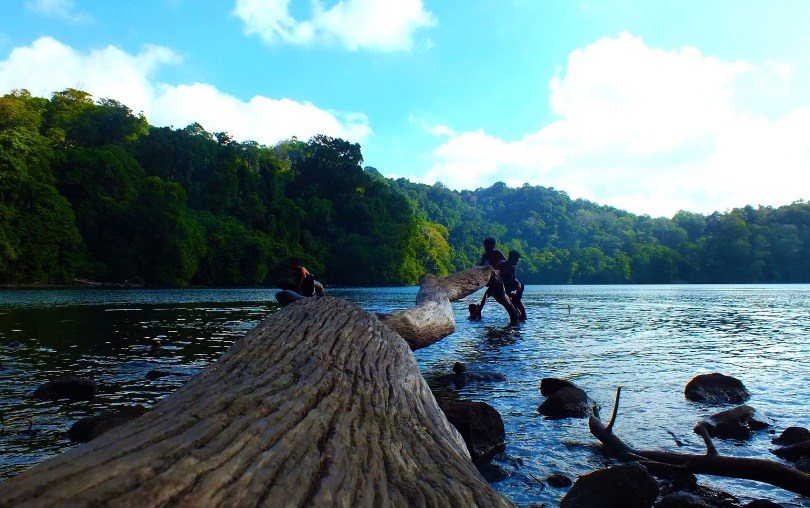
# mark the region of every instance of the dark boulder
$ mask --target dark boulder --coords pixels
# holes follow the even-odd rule
[[[801,427],[788,427],[776,438],[772,440],[772,444],[787,445],[796,444],[805,441],[810,441],[810,432],[808,429]]]
[[[503,451],[505,447],[505,428],[500,414],[491,406],[483,402],[457,400],[438,396],[437,401],[448,420],[460,433],[466,444],[473,461],[484,461],[489,459],[495,454]]]
[[[156,380],[160,378],[172,375],[172,373],[168,371],[164,371],[156,369],[151,369],[153,370],[148,371],[145,377],[149,380]]]
[[[561,502],[561,508],[648,508],[652,506],[658,494],[659,487],[655,479],[649,474],[645,468],[637,464],[621,464],[589,473],[578,478]]]
[[[104,411],[98,415],[83,418],[75,422],[68,431],[68,436],[71,441],[76,442],[87,442],[97,437],[110,429],[128,422],[146,413],[148,409],[140,405],[127,406],[111,411]]]
[[[761,499],[757,499],[749,502],[744,505],[743,504],[743,508],[782,508],[782,506],[769,500]]]
[[[55,400],[60,399],[70,399],[71,401],[90,400],[94,397],[98,390],[96,382],[91,379],[81,377],[73,375],[65,375],[52,380],[39,386],[33,394],[35,398]]]
[[[697,479],[693,474],[674,470],[669,466],[661,466],[657,471],[654,466],[647,469],[659,480],[661,497],[656,504],[656,508],[679,506],[708,506],[714,508],[739,508],[739,500],[734,496],[726,492],[709,488],[698,484]]]
[[[555,473],[546,478],[546,482],[552,487],[557,488],[563,488],[571,486],[573,482],[569,477],[562,473]]]
[[[746,405],[735,407],[735,408],[717,413],[704,420],[702,422],[711,437],[727,438],[743,440],[749,439],[752,435],[754,431],[764,430],[770,426],[769,424],[756,418],[756,412],[754,408]]]
[[[568,387],[577,388],[575,384],[569,381],[561,379],[555,378],[542,378],[541,383],[540,389],[542,395],[547,397],[551,395],[555,392],[562,388]]]
[[[735,404],[743,402],[748,399],[750,395],[742,382],[735,378],[717,373],[697,375],[686,386],[684,392],[686,399],[698,402],[704,402],[714,404],[720,404],[731,403]]]
[[[428,382],[433,386],[439,389],[447,388],[459,390],[472,383],[481,383],[505,381],[506,377],[500,373],[494,372],[475,370],[470,371],[464,363],[459,362],[455,362],[452,368],[453,374],[446,374],[428,378]]]
[[[663,496],[655,505],[656,508],[714,508],[715,505],[710,504],[696,495],[688,493],[676,493]]]
[[[797,443],[774,450],[771,452],[779,457],[792,462],[798,462],[801,458],[810,457],[810,441],[803,441],[798,443]]]
[[[541,393],[548,398],[538,407],[538,411],[545,416],[552,419],[573,418],[584,418],[590,415],[592,408],[595,404],[589,398],[584,390],[567,381],[553,378],[544,378],[541,382]]]

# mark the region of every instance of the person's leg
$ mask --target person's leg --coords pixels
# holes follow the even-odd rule
[[[515,308],[510,299],[506,294],[505,290],[502,284],[498,286],[491,286],[488,291],[488,292],[497,302],[503,306],[509,315],[510,319],[510,325],[518,324],[519,318],[518,312]]]
[[[518,289],[516,290],[512,299],[513,304],[520,315],[520,320],[525,321],[527,317],[525,306],[522,302],[522,298],[525,287],[525,285],[518,281]]]

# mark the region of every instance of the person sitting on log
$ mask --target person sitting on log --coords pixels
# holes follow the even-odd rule
[[[484,251],[478,266],[490,265],[493,268],[486,290],[480,304],[469,304],[470,319],[481,320],[481,313],[488,296],[492,297],[505,308],[510,318],[510,325],[514,325],[518,324],[519,318],[519,314],[510,300],[507,296],[503,282],[497,270],[494,269],[500,261],[506,261],[506,256],[499,250],[495,248],[496,241],[493,237],[488,237],[483,241]]]
[[[519,314],[519,318],[522,322],[526,320],[526,309],[522,302],[522,297],[525,286],[516,276],[516,266],[520,258],[519,252],[513,250],[509,252],[508,259],[498,262],[495,268],[498,272],[503,282],[506,293],[512,303]]]
[[[290,266],[292,273],[295,286],[293,290],[305,297],[321,296],[325,295],[325,291],[321,283],[317,281],[312,273],[311,273],[302,265],[300,260],[296,258],[292,258],[290,262]]]

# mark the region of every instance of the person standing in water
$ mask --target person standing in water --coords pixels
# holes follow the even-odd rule
[[[526,309],[522,302],[522,297],[525,286],[516,276],[516,266],[520,258],[520,254],[513,250],[509,252],[508,259],[500,261],[495,268],[499,273],[504,285],[505,291],[510,300],[519,314],[519,318],[522,322],[526,320]]]
[[[470,304],[469,309],[470,315],[470,319],[481,319],[481,312],[485,304],[487,297],[491,296],[500,304],[505,308],[510,318],[510,325],[514,325],[518,324],[520,315],[506,293],[503,281],[495,267],[501,262],[506,260],[506,256],[499,250],[495,248],[496,242],[493,237],[488,237],[483,241],[484,251],[478,266],[490,265],[493,268],[486,290],[480,304]]]

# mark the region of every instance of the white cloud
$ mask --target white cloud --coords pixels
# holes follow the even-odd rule
[[[196,121],[212,132],[226,131],[238,140],[252,140],[271,145],[278,141],[296,136],[300,139],[307,139],[316,134],[326,134],[354,141],[363,140],[372,133],[364,114],[344,115],[341,122],[337,114],[320,109],[310,103],[301,103],[287,99],[276,100],[257,96],[246,102],[225,94],[208,84],[195,83],[191,85],[169,86],[155,100],[155,121],[159,124],[186,125]]]
[[[113,46],[87,52],[80,52],[52,38],[44,37],[37,40],[30,46],[14,49],[7,59],[0,62],[0,95],[18,87],[28,89],[34,96],[49,97],[54,92],[69,88],[79,88],[92,94],[96,99],[112,97],[137,112],[143,111],[151,125],[183,127],[196,121],[210,132],[226,131],[239,141],[251,140],[270,145],[293,136],[306,139],[315,134],[325,134],[359,142],[372,134],[366,116],[355,112],[346,114],[324,110],[308,102],[302,103],[286,99],[274,99],[257,96],[246,102],[220,91],[211,85],[200,83],[175,85],[157,82],[155,75],[164,66],[180,63],[180,57],[170,49],[158,46],[145,46],[138,54],[131,54]]]
[[[770,61],[758,66],[743,62],[725,62],[690,48],[668,51],[647,47],[641,39],[625,33],[613,38],[605,38],[571,53],[563,76],[561,71],[550,81],[550,105],[559,119],[516,141],[503,140],[480,131],[459,133],[433,151],[433,167],[420,181],[440,181],[452,188],[476,188],[500,180],[510,185],[532,184],[553,187],[581,197],[643,214],[672,216],[679,209],[708,213],[748,204],[779,205],[810,197],[810,119],[810,108],[793,105],[778,115],[754,114],[769,105],[769,96],[790,87],[791,68]]]
[[[413,35],[418,29],[435,25],[435,20],[431,13],[425,10],[421,0],[340,0],[327,9],[320,0],[312,0],[311,18],[304,20],[296,19],[290,11],[290,0],[236,0],[234,14],[243,21],[246,35],[259,35],[267,43],[283,42],[293,44],[327,43],[336,42],[350,50],[364,49],[378,51],[388,51],[409,50],[413,45]],[[429,40],[422,43],[422,47],[430,47],[433,43]]]
[[[73,23],[89,22],[93,19],[86,13],[76,11],[73,0],[27,0],[24,5],[27,9],[31,11],[39,14],[61,18]]]

